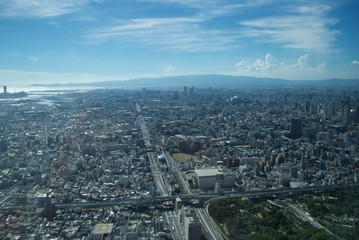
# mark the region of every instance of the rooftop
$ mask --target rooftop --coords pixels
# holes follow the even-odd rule
[[[215,168],[203,168],[201,169],[196,169],[195,172],[196,173],[198,177],[213,176],[219,175],[220,174],[224,174],[217,169]]]
[[[109,234],[111,233],[113,228],[113,224],[96,224],[94,228],[93,229],[93,234],[96,235],[105,234]]]

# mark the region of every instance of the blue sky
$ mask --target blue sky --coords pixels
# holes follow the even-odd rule
[[[125,1],[107,0],[0,0],[0,85],[23,85],[36,83],[75,82],[87,82],[111,80],[121,80],[134,78],[197,74],[222,74],[264,77],[276,77],[289,79],[359,78],[359,16],[357,12],[359,1],[353,0],[331,1],[291,0],[236,0],[131,0]]]

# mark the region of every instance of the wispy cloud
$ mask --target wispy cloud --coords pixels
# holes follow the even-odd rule
[[[355,66],[359,66],[359,61],[357,60],[353,60],[350,65]]]
[[[182,5],[188,7],[195,8],[203,10],[207,10],[211,11],[217,8],[218,12],[218,13],[222,13],[231,11],[235,11],[237,7],[238,8],[253,6],[256,6],[269,3],[273,1],[271,0],[244,0],[239,3],[235,1],[231,1],[215,0],[209,0],[205,1],[201,0],[138,0],[141,2],[159,2],[169,4],[175,4]]]
[[[281,14],[268,17],[239,21],[239,25],[243,27],[241,33],[245,36],[251,38],[260,43],[269,43],[281,45],[287,48],[311,50],[323,50],[327,51],[331,49],[336,38],[336,36],[341,32],[333,28],[339,20],[328,15],[331,9],[329,5],[322,4],[320,3],[308,2],[307,5],[283,7]]]
[[[268,53],[264,59],[258,59],[254,61],[250,62],[251,61],[242,60],[235,64],[236,69],[238,75],[244,75],[260,77],[277,77],[287,79],[294,79],[298,80],[305,79],[318,79],[325,78],[328,72],[325,66],[325,62],[315,66],[310,63],[310,59],[309,55],[300,56],[297,60],[295,64],[290,64],[277,60],[272,54]]]
[[[132,43],[150,46],[154,46],[159,50],[171,50],[188,52],[207,51],[221,51],[240,47],[240,41],[241,37],[236,29],[232,29],[221,25],[216,19],[238,14],[238,10],[255,6],[259,6],[269,2],[271,0],[243,1],[240,3],[234,3],[231,1],[209,0],[211,1],[187,0],[137,0],[144,3],[155,2],[162,4],[174,4],[181,5],[189,9],[195,9],[195,11],[188,11],[193,14],[182,17],[155,17],[123,19],[91,31],[84,35],[88,43],[96,44],[107,42],[116,42],[124,44]],[[219,23],[218,27],[211,25],[213,21]]]
[[[299,1],[283,4],[279,8],[275,1],[271,0],[243,1],[238,2],[213,0],[209,1],[187,0],[148,0],[142,2],[155,2],[163,4],[176,4],[185,6],[186,8],[195,9],[190,16],[182,17],[156,17],[121,19],[114,23],[110,23],[88,32],[84,36],[88,43],[96,44],[108,42],[131,43],[154,46],[161,50],[175,50],[188,52],[201,51],[218,51],[231,49],[246,45],[250,41],[260,45],[270,43],[286,48],[305,50],[327,51],[332,49],[337,36],[341,32],[334,28],[339,20],[330,16],[332,6],[318,2]],[[253,11],[259,10],[264,5],[271,13],[270,17],[255,18],[256,14],[247,16],[245,20],[238,20],[244,17],[239,14],[246,10]],[[221,22],[225,17],[226,21]]]
[[[83,7],[93,2],[99,2],[103,0],[60,0],[0,0],[0,17],[10,17],[33,18],[39,18],[54,17],[78,11]]]
[[[196,51],[216,51],[225,49],[238,47],[238,40],[236,35],[232,32],[221,30],[205,29],[200,25],[204,21],[202,17],[194,16],[196,17],[178,18],[146,18],[126,20],[121,20],[110,26],[101,28],[86,34],[84,37],[91,43],[115,42],[124,43],[131,43],[156,46],[161,50],[174,50],[191,52]]]

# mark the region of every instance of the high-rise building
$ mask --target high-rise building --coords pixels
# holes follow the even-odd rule
[[[327,116],[332,116],[334,115],[336,110],[335,109],[335,103],[333,101],[329,101],[327,104],[326,113]]]
[[[6,152],[8,148],[8,145],[7,140],[3,139],[1,139],[0,142],[0,152]]]
[[[3,93],[6,94],[7,92],[7,86],[3,86]]]
[[[298,138],[302,136],[302,120],[297,118],[293,118],[292,120],[291,118],[290,132],[291,130],[291,138]]]
[[[215,189],[215,193],[221,193],[223,188],[224,182],[224,175],[222,174],[217,174],[216,176]]]
[[[306,101],[305,102],[305,111],[308,113],[310,113],[311,106],[311,102],[308,100]]]
[[[298,175],[299,167],[295,165],[296,166],[291,166],[290,170],[290,174],[291,178],[297,179],[298,177]]]
[[[175,205],[176,211],[177,213],[181,211],[183,206],[183,202],[181,198],[177,197],[176,200]]]
[[[164,228],[163,226],[164,224],[163,219],[159,218],[155,218],[154,221],[154,230],[155,234],[158,234],[159,232],[163,232]]]
[[[255,176],[260,176],[260,169],[261,171],[260,166],[259,162],[256,162],[253,167],[253,171]]]
[[[305,159],[305,153],[303,149],[301,152],[301,165],[300,163],[301,167],[301,170],[305,170],[306,168],[306,159],[305,161],[306,157]]]
[[[45,200],[44,207],[44,218],[45,216],[48,220],[52,220],[55,217],[56,213],[56,208],[54,203],[52,202],[50,197],[48,195]]]
[[[350,108],[348,104],[346,104],[345,106],[344,104],[343,113],[343,126],[346,127],[350,124]]]
[[[354,120],[356,123],[359,123],[359,106],[357,106],[355,111]]]
[[[194,94],[194,87],[192,86],[189,90],[189,93],[192,97]]]
[[[318,104],[314,103],[312,103],[310,107],[310,113],[311,115],[315,115],[318,114]]]
[[[198,217],[192,216],[185,218],[185,239],[188,240],[200,240],[201,238],[201,224],[197,218]]]

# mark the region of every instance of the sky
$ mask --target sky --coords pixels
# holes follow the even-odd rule
[[[0,85],[28,85],[36,83],[50,83],[89,82],[183,75],[218,74],[280,78],[292,80],[312,80],[332,78],[359,78],[359,13],[359,1],[355,0],[290,0],[166,0],[0,0]]]

